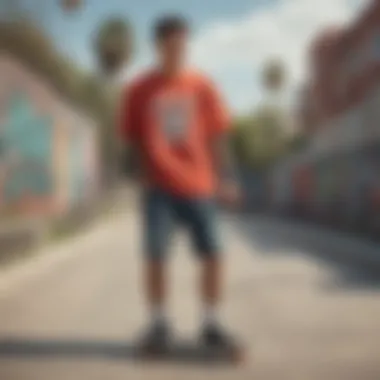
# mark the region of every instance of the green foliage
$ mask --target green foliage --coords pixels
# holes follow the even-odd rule
[[[92,118],[98,128],[99,138],[101,145],[101,161],[105,167],[115,166],[115,136],[116,132],[115,121],[115,109],[117,96],[113,98],[105,85],[99,78],[81,70],[72,62],[59,54],[50,40],[35,24],[27,19],[0,23],[0,48],[14,56],[40,75],[71,104]]]
[[[231,138],[232,136],[232,144],[234,148],[235,154],[239,162],[242,164],[254,167],[256,163],[255,156],[255,147],[254,149],[256,143],[255,138],[256,138],[255,133],[257,127],[256,122],[257,122],[254,117],[247,116],[245,117],[239,117],[234,120],[233,132]]]
[[[233,137],[232,135],[234,149],[238,160],[243,164],[257,170],[265,170],[269,168],[283,156],[301,145],[302,139],[297,136],[289,137],[286,131],[286,122],[283,115],[278,108],[271,107],[262,107],[253,114],[249,116],[236,118],[234,122]]]
[[[287,143],[287,150],[289,153],[293,153],[298,152],[306,148],[308,143],[308,139],[306,135],[301,133],[298,133],[290,137]]]
[[[15,56],[33,70],[42,76],[59,92],[71,102],[75,103],[80,107],[85,105],[85,99],[83,99],[81,91],[85,75],[73,63],[59,55],[51,41],[35,24],[26,19],[20,21],[4,22],[0,24],[0,47]]]
[[[271,59],[264,65],[262,77],[263,77],[263,83],[265,88],[271,91],[280,91],[282,88],[286,79],[286,72],[285,67],[282,61],[278,59]]]
[[[99,67],[107,74],[111,74],[119,70],[125,62],[129,61],[132,51],[132,32],[129,24],[123,19],[117,17],[115,18],[111,18],[102,23],[96,33],[94,47]]]

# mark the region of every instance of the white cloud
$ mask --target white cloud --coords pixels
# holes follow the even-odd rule
[[[197,33],[193,41],[193,55],[195,64],[213,75],[222,86],[227,97],[235,110],[246,110],[259,100],[260,95],[259,76],[262,64],[270,57],[280,57],[287,64],[293,86],[301,80],[305,74],[307,48],[312,38],[325,26],[338,25],[349,22],[357,13],[360,7],[364,6],[367,1],[361,0],[280,0],[269,5],[264,5],[239,19],[221,20],[208,25]]]

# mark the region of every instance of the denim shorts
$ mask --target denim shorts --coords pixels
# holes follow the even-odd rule
[[[190,236],[194,251],[201,259],[206,259],[214,257],[219,254],[221,250],[220,237],[218,230],[218,226],[217,205],[213,198],[208,197],[190,198],[184,198],[178,197],[164,191],[156,189],[150,189],[144,194],[143,203],[143,218],[144,250],[148,259],[162,259],[166,257],[170,246],[170,242],[177,226],[184,227]]]

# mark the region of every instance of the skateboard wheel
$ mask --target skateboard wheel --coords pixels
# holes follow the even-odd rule
[[[231,354],[232,361],[236,364],[240,364],[244,363],[245,359],[246,359],[244,350],[235,348],[237,349],[234,349]]]

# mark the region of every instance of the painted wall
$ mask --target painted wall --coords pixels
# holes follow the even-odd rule
[[[84,202],[92,196],[96,187],[97,162],[96,143],[93,123],[68,104],[46,83],[13,58],[5,55],[0,55],[0,212],[56,214],[65,213],[80,202]]]

